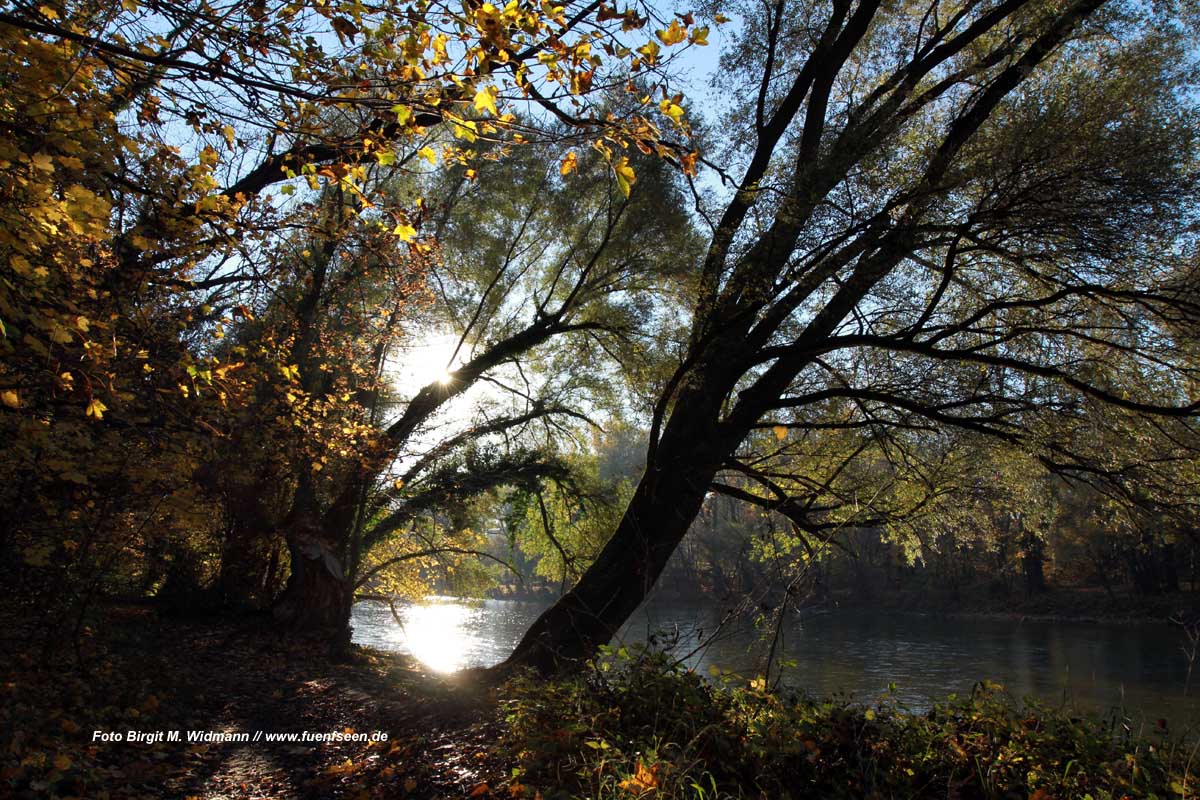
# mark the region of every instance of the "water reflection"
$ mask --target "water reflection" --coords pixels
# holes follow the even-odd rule
[[[986,679],[1002,683],[1017,700],[1031,695],[1047,702],[1099,713],[1120,709],[1170,719],[1173,727],[1200,720],[1200,701],[1183,693],[1188,664],[1179,651],[1178,632],[1166,625],[1126,626],[954,618],[892,613],[839,612],[791,619],[781,633],[781,655],[795,663],[786,670],[785,683],[822,697],[842,690],[868,703],[884,693],[890,683],[898,684],[898,698],[918,710],[951,693],[967,693],[976,681]],[[495,664],[506,657],[545,605],[508,601],[457,601],[444,598],[401,608],[403,627],[397,625],[386,605],[364,602],[354,608],[355,642],[412,654],[437,671]],[[750,676],[762,670],[761,635],[749,622],[721,627],[722,611],[716,608],[646,604],[624,628],[619,638],[629,644],[657,634],[687,665],[705,673],[712,666]]]
[[[353,608],[352,621],[355,643],[411,654],[435,671],[450,672],[472,666],[496,664],[507,655],[543,607],[535,604],[493,600],[467,601],[452,598],[430,597],[423,603],[397,606],[402,624],[398,624],[385,604],[370,602],[359,603]]]
[[[468,606],[454,603],[431,603],[407,607],[403,616],[404,624],[393,631],[393,637],[401,647],[433,670],[441,672],[452,672],[469,666],[468,655],[471,649],[471,636],[465,628],[472,612]]]

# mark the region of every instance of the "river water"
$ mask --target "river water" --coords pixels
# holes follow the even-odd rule
[[[896,698],[918,711],[948,694],[969,692],[976,681],[985,679],[1001,683],[1014,698],[1035,697],[1045,702],[1097,714],[1122,714],[1138,724],[1166,717],[1177,731],[1200,720],[1200,663],[1196,667],[1192,690],[1185,692],[1189,662],[1180,647],[1187,643],[1179,629],[1165,624],[1128,625],[987,619],[888,612],[836,611],[789,618],[781,631],[780,652],[790,663],[784,670],[784,683],[819,697],[845,692],[862,702],[873,702],[894,682]],[[386,604],[363,602],[353,610],[354,642],[412,655],[437,671],[492,665],[506,657],[545,604],[503,600],[468,601],[431,597],[426,603],[399,607],[404,626],[397,624]],[[643,641],[657,633],[687,665],[707,674],[712,666],[751,677],[762,672],[764,639],[749,621],[721,623],[723,613],[719,608],[649,604],[643,607],[625,627],[617,644]]]

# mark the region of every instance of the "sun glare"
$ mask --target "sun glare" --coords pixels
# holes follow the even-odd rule
[[[429,334],[402,344],[392,356],[392,370],[396,386],[407,393],[414,394],[422,388],[435,383],[446,387],[452,382],[458,338],[452,335],[440,334]]]
[[[473,636],[465,627],[472,610],[462,605],[447,603],[412,606],[406,611],[403,629],[396,630],[397,639],[401,641],[410,654],[433,670],[440,672],[453,672],[466,667]]]

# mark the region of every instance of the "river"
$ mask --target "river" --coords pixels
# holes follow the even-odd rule
[[[1126,625],[972,618],[889,612],[837,611],[791,617],[782,629],[782,658],[795,663],[785,666],[784,683],[821,697],[843,692],[862,702],[873,702],[894,682],[896,698],[912,709],[928,708],[930,701],[969,691],[977,680],[999,681],[1015,698],[1036,697],[1042,701],[1096,714],[1120,713],[1138,724],[1164,717],[1175,730],[1200,720],[1200,663],[1189,692],[1185,692],[1189,662],[1180,647],[1187,642],[1179,629],[1165,624]],[[432,669],[448,672],[465,667],[491,665],[503,659],[546,605],[508,600],[468,601],[432,597],[424,604],[399,606],[404,625],[398,625],[386,605],[366,602],[354,606],[354,642],[413,655]],[[707,674],[714,667],[752,677],[761,671],[763,647],[760,634],[750,623],[719,625],[723,613],[717,608],[646,604],[625,627],[619,640],[629,644],[657,633],[676,643],[672,651],[690,666]]]

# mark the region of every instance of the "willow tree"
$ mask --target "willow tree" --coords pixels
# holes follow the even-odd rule
[[[286,537],[293,572],[275,607],[277,617],[297,627],[346,630],[354,591],[392,565],[463,552],[462,545],[422,538],[414,520],[451,509],[502,485],[534,490],[545,480],[568,481],[569,465],[554,451],[611,391],[605,375],[636,356],[642,338],[652,333],[654,322],[645,311],[657,296],[672,292],[680,270],[676,255],[698,250],[670,165],[651,154],[625,158],[636,170],[635,185],[623,185],[601,153],[579,153],[565,143],[533,144],[471,168],[453,167],[392,184],[380,193],[420,192],[433,200],[417,241],[429,248],[414,270],[404,270],[405,259],[361,234],[362,222],[332,226],[293,256],[299,263],[287,306],[289,354],[294,380],[282,390],[289,406],[284,428],[300,423],[313,458],[290,457],[286,512],[269,527]],[[430,334],[455,342],[443,365],[447,371],[419,386],[392,387],[386,364],[404,365],[406,340]],[[418,275],[429,300],[415,303],[406,282]],[[482,383],[489,387],[471,403],[469,394]],[[574,167],[566,176],[560,164],[569,157]]]
[[[1045,435],[1051,421],[1078,417],[1094,404],[1121,408],[1137,418],[1190,417],[1196,410],[1186,345],[1196,311],[1184,237],[1191,196],[1195,125],[1186,27],[1172,8],[1099,0],[978,0],[950,6],[925,0],[804,2],[777,1],[741,6],[741,34],[724,63],[735,107],[719,175],[731,183],[728,202],[705,217],[710,233],[695,294],[688,347],[656,408],[643,475],[610,541],[576,586],[536,621],[506,663],[550,670],[579,663],[610,637],[644,599],[718,478],[733,468],[755,426],[804,425],[843,401],[876,418],[916,417],[937,428],[959,427],[1011,439],[1061,469],[1087,468],[1063,438]],[[1155,376],[1153,392],[1132,393],[1113,374],[1118,362]]]

